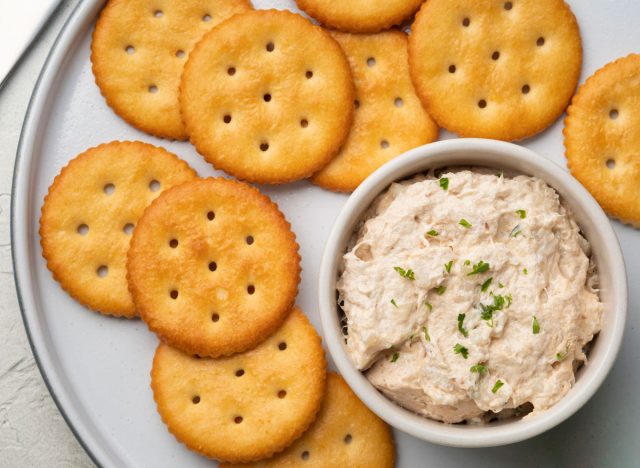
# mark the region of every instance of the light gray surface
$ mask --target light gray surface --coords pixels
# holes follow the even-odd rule
[[[7,225],[11,168],[26,103],[48,45],[60,24],[60,14],[38,41],[36,47],[0,93],[0,155],[3,163],[0,173],[1,226],[0,231],[0,289],[3,299],[0,309],[0,338],[3,344],[0,364],[0,466],[81,466],[90,464],[77,445],[54,408],[38,375],[24,337],[11,276]],[[427,465],[436,466],[460,466],[473,462],[478,466],[504,466],[515,463],[525,466],[637,466],[640,453],[638,442],[640,380],[636,368],[640,359],[639,320],[636,311],[640,302],[640,291],[634,287],[640,280],[640,233],[615,222],[629,269],[631,292],[627,332],[619,359],[612,373],[594,399],[574,417],[554,430],[529,442],[502,448],[482,450],[449,449],[422,443],[407,436],[398,439],[401,466]],[[81,48],[73,61],[79,84],[72,81],[58,100],[57,106],[73,101],[85,114],[63,113],[55,128],[65,125],[74,126],[74,131],[61,132],[52,156],[55,173],[62,162],[84,147],[77,147],[89,141],[94,144],[109,138],[126,137],[161,143],[134,131],[112,116],[91,84],[91,78],[86,61],[87,51]],[[640,10],[637,2],[632,0],[602,0],[591,2],[573,0],[572,4],[582,28],[586,51],[583,79],[609,60],[633,51],[640,41],[640,32],[635,25]],[[329,227],[323,224],[319,230],[305,221],[314,215],[305,216],[294,207],[309,207],[309,198],[323,192],[302,183],[271,191],[291,219],[305,252],[320,248]],[[304,261],[305,274],[300,300],[316,325],[315,296],[318,253],[313,253]],[[527,146],[562,164],[561,124],[557,123],[541,137],[525,142]],[[123,420],[120,426],[107,426],[108,436],[117,438],[120,431],[134,434],[147,420]],[[211,171],[186,145],[172,144],[167,146],[186,156],[202,174]],[[342,202],[339,197],[327,194],[327,207],[331,212],[317,214],[326,223],[330,223]],[[123,335],[140,333],[144,347],[154,342],[137,323],[129,327],[108,323],[121,328]],[[165,434],[157,448],[168,448],[179,454],[184,449]],[[94,416],[99,400],[84,396],[81,402]],[[146,377],[132,371],[133,383],[145,385],[143,396],[147,396]],[[77,320],[98,323],[98,318],[79,310]],[[66,14],[72,2],[64,2],[59,13]],[[109,373],[117,372],[121,362],[102,371]],[[92,120],[95,115],[107,119],[104,126]],[[72,138],[74,133],[88,136],[85,140]],[[203,462],[194,456],[188,458],[195,463]],[[49,134],[53,144],[57,139],[55,134]],[[153,410],[150,401],[146,409]],[[155,418],[150,423],[160,424]]]
[[[32,90],[50,47],[76,0],[64,0],[38,38],[0,90],[0,344],[0,467],[90,467],[94,465],[71,433],[52,400],[37,368],[27,340],[17,301],[12,271],[9,232],[9,214],[11,186],[14,161],[23,119]]]

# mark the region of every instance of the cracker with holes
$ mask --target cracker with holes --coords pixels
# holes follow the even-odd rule
[[[398,24],[408,19],[417,11],[423,0],[404,0],[382,1],[360,0],[296,0],[297,5],[308,14],[327,26],[343,31],[358,33],[374,33]]]
[[[573,99],[567,113],[564,132],[567,162],[570,171],[591,193],[607,213],[627,223],[640,228],[640,55],[632,54],[608,64],[599,70],[582,85]]]
[[[105,314],[132,318],[136,316],[136,311],[127,287],[126,274],[126,256],[132,231],[147,205],[165,189],[196,178],[196,174],[186,163],[164,149],[140,142],[120,142],[116,141],[88,149],[67,164],[50,187],[41,210],[40,232],[43,254],[54,277],[69,294],[85,306]]]
[[[354,87],[348,62],[339,46],[330,35],[301,16],[286,11],[258,10],[233,17],[212,30],[194,48],[185,67],[181,85],[180,99],[182,115],[191,140],[200,154],[217,168],[242,179],[262,183],[283,183],[307,177],[328,163],[336,153],[349,132],[353,113]]]
[[[423,108],[415,93],[409,74],[407,60],[407,39],[403,32],[394,30],[370,35],[342,33],[333,34],[347,55],[352,69],[356,87],[355,116],[350,134],[337,156],[326,166],[312,177],[312,181],[328,189],[342,191],[352,191],[369,175],[380,166],[409,149],[434,141],[438,135],[438,128]]]
[[[220,468],[254,468],[287,467],[291,468],[309,466],[317,467],[382,468],[392,468],[395,463],[395,448],[390,428],[361,402],[348,386],[342,377],[330,371],[327,375],[327,388],[321,409],[316,420],[304,435],[284,451],[269,459],[247,464],[231,464],[223,463]]]
[[[157,335],[171,345],[188,353],[214,357],[240,352],[255,346],[276,330],[293,306],[300,277],[300,259],[294,233],[278,208],[269,198],[245,183],[221,178],[191,181],[164,193],[145,211],[132,237],[127,263],[129,287],[140,316]]]
[[[416,17],[409,40],[409,60],[411,77],[424,106],[439,125],[462,136],[491,138],[511,141],[529,137],[547,128],[561,115],[571,99],[579,79],[582,60],[581,38],[576,20],[567,4],[562,0],[428,0],[421,8]]]
[[[267,457],[287,447],[305,431],[315,418],[320,407],[325,389],[326,364],[320,338],[304,314],[296,307],[275,333],[252,350],[225,358],[211,359],[185,354],[165,344],[160,344],[156,351],[151,374],[153,391],[158,411],[171,433],[191,449],[211,458],[234,462],[245,462]]]
[[[96,81],[109,106],[128,123],[141,130],[159,137],[183,140],[187,138],[179,111],[178,94],[181,74],[188,55],[197,41],[215,25],[235,14],[251,10],[250,0],[110,0],[100,14],[93,35],[91,61]]]

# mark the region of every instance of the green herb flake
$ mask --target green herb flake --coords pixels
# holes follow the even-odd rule
[[[509,295],[505,296],[506,300],[506,308],[509,308],[511,306],[512,302],[512,296],[511,294],[507,294]]]
[[[425,302],[425,304],[429,310],[431,312],[433,309],[433,307],[431,303],[427,302]]]
[[[453,263],[453,260],[450,260],[449,262],[444,265],[444,267],[448,274],[449,273],[450,273]]]
[[[482,292],[486,292],[492,283],[493,277],[490,277],[482,284],[481,289]]]
[[[495,394],[504,384],[501,380],[498,379],[495,383],[491,391]]]
[[[485,306],[481,304],[481,306],[483,309],[481,313],[481,318],[486,321],[487,321],[488,326],[493,327],[493,314],[494,310],[490,308],[492,306]]]
[[[439,183],[440,187],[444,190],[448,190],[449,183],[449,179],[445,177],[443,177],[439,179]]]
[[[454,347],[454,351],[456,354],[460,354],[464,359],[467,359],[469,353],[467,348],[458,343],[456,343]]]
[[[515,238],[519,235],[523,233],[522,232],[520,225],[519,224],[515,226],[510,233],[509,237]]]
[[[540,326],[538,320],[536,316],[533,316],[532,328],[533,334],[539,334],[540,330]]]
[[[428,332],[428,330],[426,326],[423,326],[422,331],[423,329],[424,336],[426,341],[429,342],[430,342],[430,336]]]
[[[525,219],[526,217],[526,211],[522,209],[519,209],[515,211],[516,215],[517,213],[521,219]]]
[[[471,272],[466,275],[469,276],[483,273],[487,272],[490,268],[490,264],[481,260],[476,264],[474,264]]]
[[[396,267],[393,267],[396,272],[398,272],[401,277],[411,280],[415,280],[415,276],[414,272],[410,269],[406,270],[398,266],[394,266]]]
[[[398,308],[398,306],[395,300],[395,299],[392,298],[390,302],[394,307]]]
[[[434,237],[438,236],[439,235],[438,231],[432,229],[427,232],[427,235]]]
[[[470,368],[470,371],[474,373],[478,373],[480,374],[485,373],[487,372],[487,368],[485,365],[481,364],[476,364]]]
[[[568,349],[567,347],[565,351],[556,353],[556,359],[558,362],[562,361],[567,357],[568,353]]]
[[[473,225],[466,220],[467,219],[462,218],[461,220],[460,218],[459,224],[466,228],[471,228],[472,226]]]
[[[481,312],[481,318],[489,323],[486,323],[491,327],[493,327],[493,313],[496,311],[500,311],[506,308],[510,307],[512,300],[511,295],[506,296],[498,295],[493,295],[493,304],[480,304]]]
[[[499,285],[498,283],[499,288],[504,288],[504,284],[500,282]]]
[[[526,268],[523,269],[523,274],[526,275],[528,274],[528,269]]]
[[[467,259],[468,260],[465,260],[464,264],[465,266],[469,266],[471,263],[471,261]]]
[[[390,360],[391,363],[395,363],[398,359],[400,354],[396,351],[397,352],[394,352]]]
[[[443,285],[436,287],[436,293],[439,295],[443,295],[447,288],[447,287]]]
[[[457,325],[458,329],[462,334],[463,336],[468,337],[468,332],[466,329],[463,325],[464,320],[466,315],[464,314],[458,314],[457,319]]]

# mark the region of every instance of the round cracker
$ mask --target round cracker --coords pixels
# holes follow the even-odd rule
[[[391,429],[362,403],[348,386],[342,377],[330,371],[327,375],[327,390],[318,416],[307,432],[286,450],[269,459],[247,464],[221,464],[220,468],[267,468],[271,467],[288,468],[311,466],[321,468],[341,467],[358,468],[392,468],[395,464],[395,449]]]
[[[182,140],[187,138],[180,114],[178,98],[180,79],[184,64],[192,48],[202,35],[217,24],[235,14],[250,10],[252,4],[247,0],[110,0],[102,11],[96,24],[91,45],[91,55],[92,67],[96,82],[110,107],[128,123],[143,131],[159,137]]]
[[[145,212],[138,224],[131,241],[127,263],[129,287],[140,315],[150,329],[169,344],[188,353],[214,357],[240,352],[255,346],[278,328],[293,306],[300,277],[300,258],[294,234],[276,204],[256,189],[241,182],[220,178],[192,181],[163,193]]]
[[[55,179],[50,187],[41,210],[40,233],[43,255],[54,277],[70,295],[85,306],[105,314],[130,318],[136,316],[136,311],[127,287],[126,274],[126,256],[132,231],[146,207],[165,189],[195,178],[196,174],[185,162],[164,149],[140,142],[126,142],[114,141],[87,150],[69,162]]]
[[[201,358],[185,354],[165,344],[160,344],[156,351],[151,374],[154,397],[161,417],[175,437],[190,448],[208,457],[233,462],[245,462],[267,457],[287,447],[305,431],[315,418],[320,407],[325,388],[326,364],[320,338],[303,313],[296,307],[277,331],[254,349],[231,357],[215,359]]]
[[[332,34],[346,53],[351,66],[356,88],[356,109],[352,129],[340,151],[330,163],[313,176],[312,181],[325,188],[340,191],[352,191],[369,175],[386,162],[410,149],[437,140],[438,128],[423,108],[415,93],[409,74],[406,35],[402,32],[395,30],[370,35],[339,33]]]
[[[427,110],[440,126],[464,136],[492,138],[510,141],[522,139],[538,133],[553,123],[564,111],[577,85],[581,69],[582,53],[580,34],[576,20],[570,9],[563,0],[479,0],[472,2],[465,0],[428,0],[416,16],[409,39],[409,57],[411,76],[417,92]]]
[[[374,33],[398,24],[413,15],[424,0],[388,0],[384,1],[358,0],[296,0],[297,5],[309,15],[326,25],[339,30],[358,33]]]
[[[640,227],[640,143],[640,61],[640,55],[632,54],[606,65],[589,78],[579,89],[568,110],[565,122],[564,137],[568,166],[572,173],[591,193],[607,213],[627,223]]]
[[[205,158],[216,167],[242,179],[263,183],[282,183],[307,177],[328,163],[348,134],[353,114],[354,87],[348,62],[339,46],[329,34],[300,16],[286,11],[258,10],[233,17],[212,30],[197,44],[186,64],[181,85],[181,110],[191,141]]]

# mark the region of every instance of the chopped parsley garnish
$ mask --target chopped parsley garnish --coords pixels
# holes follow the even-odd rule
[[[438,231],[432,229],[427,232],[427,235],[432,236],[434,237],[439,235]]]
[[[504,384],[501,380],[498,379],[495,383],[491,391],[495,394]]]
[[[398,306],[395,300],[395,299],[392,298],[390,302],[394,307],[398,308]]]
[[[533,334],[538,334],[540,331],[540,326],[538,320],[536,316],[533,316],[532,328]]]
[[[464,320],[466,315],[464,314],[458,314],[457,318],[458,330],[464,335],[462,336],[468,337],[468,332],[464,326],[463,325]]]
[[[447,287],[443,285],[436,287],[436,291],[438,295],[443,295],[447,288]]]
[[[451,260],[443,266],[446,268],[444,269],[448,272],[446,273],[450,273],[453,264],[453,260]]]
[[[467,219],[462,218],[461,220],[460,218],[459,224],[466,228],[471,228],[472,226],[473,225],[466,220]]]
[[[439,179],[439,183],[440,187],[444,190],[447,190],[449,185],[449,179],[445,177],[443,177]]]
[[[433,307],[431,303],[427,302],[425,302],[425,305],[428,307],[429,311],[432,311]]]
[[[480,374],[485,373],[487,372],[487,368],[485,365],[481,364],[476,364],[470,368],[470,371],[474,373],[478,373]]]
[[[415,276],[413,271],[411,269],[405,270],[398,266],[394,266],[396,267],[393,267],[396,272],[398,272],[401,277],[406,278],[410,280],[415,280]]]
[[[428,332],[428,330],[426,326],[422,326],[424,327],[422,328],[425,338],[426,341],[429,342],[430,342],[430,336]]]
[[[563,352],[558,352],[556,355],[556,359],[557,361],[561,361],[565,359],[567,357],[568,353],[568,348],[565,348],[567,349]]]
[[[481,289],[482,292],[486,292],[492,283],[493,277],[490,277],[482,284]]]
[[[469,353],[467,348],[458,343],[456,343],[454,347],[454,351],[456,354],[460,354],[465,359],[467,359]]]
[[[523,233],[522,232],[520,225],[519,224],[515,226],[510,233],[509,237],[513,237],[514,238]]]
[[[478,263],[473,265],[473,268],[471,272],[466,275],[469,276],[484,273],[488,271],[490,267],[490,264],[480,260]]]
[[[498,283],[499,288],[504,288],[504,284],[500,282],[499,285]]]
[[[515,211],[516,215],[517,213],[521,219],[525,219],[526,217],[526,211],[522,209],[519,209]]]
[[[505,297],[501,295],[493,295],[493,304],[480,304],[481,312],[481,318],[486,321],[491,328],[493,325],[493,313],[504,309],[506,304],[506,308],[510,307],[512,299],[510,295]]]
[[[526,268],[523,269],[523,274],[526,275],[528,274],[528,269]]]
[[[467,266],[471,264],[471,261],[467,259],[466,261],[465,259],[464,265]]]
[[[400,353],[396,351],[397,352],[394,352],[390,360],[390,362],[394,363],[398,360]]]

